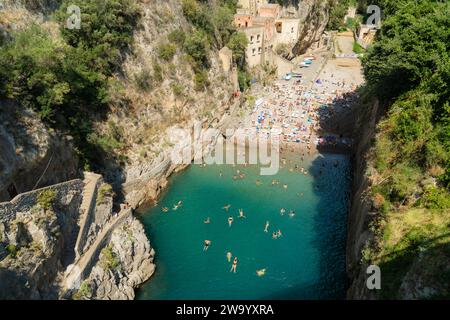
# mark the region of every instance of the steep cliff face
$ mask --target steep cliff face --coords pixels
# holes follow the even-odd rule
[[[348,299],[362,299],[373,298],[373,293],[367,290],[366,281],[367,277],[366,270],[368,266],[362,258],[362,251],[368,239],[374,237],[369,228],[369,224],[371,220],[372,203],[370,198],[366,192],[371,182],[369,177],[368,164],[366,158],[376,131],[376,126],[379,116],[379,109],[378,102],[374,101],[366,105],[360,106],[356,122],[355,134],[358,138],[358,142],[353,157],[353,168],[352,201],[348,217],[347,232],[347,254],[346,258],[347,272],[350,281],[350,285],[347,294]]]
[[[115,182],[115,186],[120,186],[129,203],[138,204],[155,196],[165,183],[165,179],[170,173],[184,167],[174,163],[174,155],[179,153],[181,144],[173,140],[173,129],[178,128],[193,129],[194,123],[200,123],[201,127],[216,126],[228,111],[240,103],[233,96],[232,72],[224,72],[217,49],[212,49],[209,54],[209,66],[207,70],[207,85],[199,90],[195,80],[196,72],[189,57],[178,47],[170,63],[159,57],[158,50],[160,45],[168,42],[168,34],[176,29],[189,33],[192,27],[183,15],[180,1],[171,0],[169,1],[144,1],[140,4],[142,15],[138,29],[135,33],[133,52],[129,54],[123,66],[124,74],[119,80],[124,88],[123,95],[113,107],[113,111],[106,122],[98,125],[97,130],[104,135],[110,134],[112,127],[119,129],[124,147],[116,150],[120,158],[124,159],[120,169],[110,165],[106,171],[108,179]],[[184,142],[191,137],[181,137]],[[122,101],[127,101],[125,107]]]
[[[58,297],[58,290],[55,280],[65,262],[72,240],[72,236],[77,227],[77,223],[82,195],[83,182],[79,180],[74,180],[47,189],[23,194],[15,198],[13,202],[0,204],[0,299],[54,299]]]
[[[320,39],[323,34],[328,23],[329,18],[330,2],[327,0],[306,0],[300,2],[298,12],[301,19],[299,34],[299,39],[294,47],[292,51],[295,56],[303,54],[312,44],[320,40]]]
[[[13,103],[6,101],[0,101],[0,202],[9,200],[17,194],[41,187],[69,180],[75,178],[78,173],[78,160],[74,153],[70,137],[62,137],[51,131],[42,123],[33,111],[16,108]]]
[[[372,190],[383,181],[376,172],[373,159],[374,141],[378,141],[384,132],[377,132],[377,122],[386,112],[375,100],[361,107],[357,120],[359,128],[357,135],[359,140],[353,159],[354,169],[352,192],[353,196],[348,219],[347,259],[347,272],[349,280],[348,299],[415,299],[448,298],[450,291],[450,285],[447,279],[450,273],[448,232],[446,230],[450,213],[449,209],[439,210],[430,210],[426,208],[416,207],[399,208],[392,212],[383,213]],[[381,290],[369,290],[366,283],[369,276],[366,269],[370,265],[376,265],[380,268],[381,276]],[[418,236],[425,230],[433,234],[431,240],[424,240]],[[416,241],[417,250],[411,250],[408,242]]]

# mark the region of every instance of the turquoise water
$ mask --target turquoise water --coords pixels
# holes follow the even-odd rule
[[[340,299],[345,297],[345,254],[346,220],[350,179],[350,163],[348,157],[341,155],[321,155],[304,163],[291,161],[275,176],[259,176],[259,169],[255,166],[211,166],[203,167],[195,165],[170,179],[172,183],[157,205],[140,217],[156,253],[156,273],[138,292],[137,299]],[[238,258],[237,273],[230,273],[231,263],[225,258],[228,251]],[[235,181],[231,179],[238,169],[247,175],[244,179]],[[310,173],[305,175],[298,170],[290,171],[296,162]],[[282,237],[272,240],[272,231],[282,230]],[[211,245],[207,251],[203,251],[203,243],[205,239],[211,240]],[[172,208],[180,199],[184,204],[174,212]],[[244,209],[246,218],[238,218],[238,208]],[[259,277],[255,271],[266,268],[265,276]],[[235,218],[232,227],[228,226],[228,218],[231,214]],[[269,232],[265,234],[264,229],[266,221],[270,222]],[[227,204],[232,204],[228,212],[221,208]],[[295,210],[296,216],[288,217],[289,210]],[[279,179],[280,185],[272,185],[272,179]],[[170,207],[169,213],[162,213],[162,207]],[[212,219],[210,224],[203,224],[208,216]],[[286,208],[286,214],[280,215],[280,208]],[[256,185],[258,178],[263,184]]]

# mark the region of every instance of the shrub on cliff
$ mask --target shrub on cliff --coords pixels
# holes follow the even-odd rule
[[[110,270],[114,270],[118,268],[120,266],[120,262],[116,255],[113,251],[111,246],[107,246],[101,250],[99,262],[101,267],[106,271]]]
[[[56,197],[56,191],[52,189],[47,189],[41,192],[40,192],[37,198],[37,202],[40,206],[41,207],[46,210],[49,210],[53,208],[54,201]]]
[[[200,30],[195,30],[186,37],[185,46],[186,53],[194,60],[198,67],[208,67],[208,55],[210,46],[208,41],[207,36],[204,31]]]
[[[168,43],[161,43],[157,48],[158,56],[162,59],[168,62],[172,60],[176,52],[176,47],[174,44]]]
[[[232,51],[233,53],[233,58],[234,60],[241,69],[245,66],[245,52],[248,45],[248,41],[247,37],[244,33],[240,32],[237,32],[232,35],[231,36],[229,41],[227,45]]]

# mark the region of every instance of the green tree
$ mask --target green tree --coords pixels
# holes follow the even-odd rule
[[[208,57],[210,46],[207,36],[203,30],[196,29],[186,37],[185,46],[186,53],[193,58],[197,65],[197,67],[208,67]]]
[[[236,63],[242,68],[244,67],[245,63],[245,55],[246,49],[248,45],[248,40],[246,34],[245,34],[241,32],[237,32],[233,34],[232,34],[229,41],[227,45],[232,51],[233,53],[233,57]]]

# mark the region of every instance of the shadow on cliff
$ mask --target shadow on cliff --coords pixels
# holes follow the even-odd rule
[[[380,298],[385,299],[398,299],[421,298],[416,296],[412,297],[405,297],[401,289],[402,284],[406,276],[415,283],[411,287],[417,288],[425,293],[426,289],[430,292],[435,292],[427,298],[432,299],[450,299],[450,233],[449,232],[436,237],[422,241],[411,241],[410,244],[403,249],[393,251],[381,257],[381,261],[378,265],[381,271],[381,289],[378,293]],[[447,238],[447,242],[442,242]],[[415,285],[420,282],[420,286]]]

